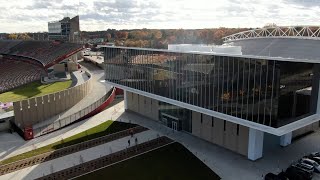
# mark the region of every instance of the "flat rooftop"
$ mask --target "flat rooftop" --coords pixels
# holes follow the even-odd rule
[[[228,54],[224,54],[208,52],[183,52],[170,50],[164,49],[143,48],[131,47],[113,46],[112,46],[101,46],[101,48],[109,48],[120,49],[137,50],[141,50],[159,52],[178,53],[188,54],[207,55],[211,55],[227,57],[234,57],[241,58],[256,59],[273,61],[277,61],[296,62],[315,63],[320,63],[320,61],[315,59],[316,60],[304,59],[289,58],[279,57],[262,56],[250,55],[240,55]]]

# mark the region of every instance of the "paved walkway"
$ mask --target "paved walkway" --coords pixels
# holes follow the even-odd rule
[[[62,129],[40,137],[33,139],[29,141],[25,141],[16,133],[11,134],[4,132],[0,133],[0,161],[13,156],[19,154],[32,150],[36,148],[42,147],[52,143],[56,142],[84,131],[100,124],[108,120],[112,119],[116,119],[123,113],[116,109],[120,109],[124,105],[120,103],[108,108],[102,112],[92,117],[87,119],[71,125]]]
[[[286,169],[290,163],[298,159],[309,152],[320,151],[320,133],[318,132],[312,134],[297,141],[285,148],[279,147],[270,152],[265,152],[263,158],[254,162],[250,161],[245,157],[232,152],[228,150],[198,138],[190,134],[182,132],[174,132],[170,129],[157,122],[133,113],[124,112],[123,106],[124,106],[123,102],[118,104],[87,120],[74,124],[73,125],[58,131],[36,139],[32,140],[28,142],[24,142],[18,135],[4,134],[0,134],[0,159],[31,150],[35,147],[40,147],[60,140],[73,135],[97,125],[109,119],[126,122],[135,123],[141,125],[165,135],[174,140],[181,143],[187,148],[223,179],[231,180],[236,179],[250,180],[263,179],[262,176],[269,172],[278,172],[282,169]],[[314,179],[320,179],[316,173]],[[6,139],[9,141],[3,142],[1,139]]]
[[[73,86],[76,86],[82,84],[89,79],[85,72],[86,71],[82,71],[81,73],[81,69],[80,71],[77,71],[73,72],[74,77],[75,79],[75,83],[71,85]]]
[[[82,73],[80,72],[75,73],[75,76],[76,74],[78,80],[77,84],[82,84],[85,80],[89,79],[88,78],[84,71],[89,70],[85,67],[90,67],[90,73],[92,74],[93,82],[93,87],[91,91],[88,95],[75,105],[71,108],[47,120],[34,125],[33,128],[35,129],[49,125],[59,120],[67,117],[78,112],[79,111],[92,104],[96,101],[104,96],[112,87],[105,83],[99,81],[104,80],[104,71],[87,63],[83,63],[85,64],[82,64]]]
[[[128,136],[111,142],[78,152],[49,161],[36,165],[17,171],[1,176],[0,175],[0,180],[8,180],[6,179],[15,180],[24,179],[29,180],[39,178],[45,175],[51,174],[51,173],[63,170],[83,163],[89,161],[108,155],[112,153],[120,151],[132,146],[135,145],[135,138],[137,137],[139,143],[143,143],[155,139],[159,136],[157,132],[150,130],[133,135],[135,137]],[[131,146],[128,145],[128,140],[132,141],[131,142]]]
[[[280,172],[282,168],[285,170],[292,162],[297,160],[306,154],[311,152],[320,151],[320,133],[318,132],[312,134],[297,141],[285,148],[278,146],[273,151],[264,153],[264,157],[262,159],[252,162],[245,157],[201,139],[185,132],[175,132],[156,121],[152,120],[134,113],[124,112],[117,120],[134,123],[138,124],[165,135],[174,140],[182,144],[223,179],[230,180],[236,179],[239,180],[254,180],[263,179],[262,175],[264,175],[270,172]],[[314,174],[314,180],[320,179],[320,175],[315,173]],[[118,111],[124,111],[122,109]]]

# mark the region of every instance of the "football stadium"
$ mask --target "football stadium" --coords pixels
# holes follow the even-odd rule
[[[107,90],[111,90],[106,88],[99,92],[95,92],[91,91],[93,87],[92,83],[93,79],[92,74],[88,70],[82,69],[77,60],[81,53],[83,46],[78,44],[56,41],[8,41],[0,41],[1,65],[1,99],[3,122],[2,128],[6,128],[10,127],[27,140],[40,136],[63,127],[89,115],[95,110],[104,105],[108,95]],[[84,100],[91,93],[99,93],[95,95],[100,99],[95,99],[98,103]],[[75,111],[72,108],[76,109],[79,102],[84,107]],[[91,107],[92,103],[95,106]]]

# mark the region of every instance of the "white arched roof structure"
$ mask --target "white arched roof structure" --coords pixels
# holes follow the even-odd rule
[[[223,38],[223,39],[225,43],[232,42],[239,40],[249,39],[264,38],[290,38],[307,39],[320,40],[320,27],[318,26],[285,26],[279,27],[281,26],[277,26],[273,27],[268,27],[250,30],[241,32],[224,37]]]

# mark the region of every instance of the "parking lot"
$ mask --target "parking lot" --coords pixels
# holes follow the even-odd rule
[[[318,131],[313,133],[292,142],[292,144],[286,147],[277,147],[271,151],[268,151],[264,152],[264,157],[256,162],[256,166],[263,167],[270,169],[269,173],[270,172],[277,174],[282,171],[281,170],[285,171],[291,164],[297,162],[302,158],[309,155],[310,153],[315,152],[320,152],[320,131]],[[315,173],[314,171],[313,175],[313,179],[316,180],[320,180],[320,173]]]

